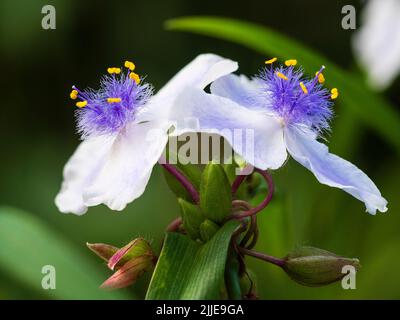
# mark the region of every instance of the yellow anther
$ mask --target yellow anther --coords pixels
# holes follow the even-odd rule
[[[107,102],[110,103],[117,103],[121,102],[121,98],[107,98]]]
[[[130,70],[133,71],[135,68],[135,64],[133,62],[129,61],[125,61],[125,62],[124,66]]]
[[[295,59],[290,59],[285,61],[285,65],[289,67],[289,66],[293,66],[297,65],[297,60]]]
[[[70,94],[70,98],[74,100],[77,98],[78,92],[77,90],[72,90]]]
[[[322,72],[317,71],[315,75],[318,76],[318,81],[321,85],[322,84],[325,82],[325,78],[323,74],[322,73]]]
[[[135,81],[136,84],[139,84],[140,83],[140,79],[139,75],[134,72],[131,72],[129,75],[130,78]]]
[[[275,57],[271,59],[265,61],[265,64],[271,64],[277,61],[277,58]]]
[[[85,99],[84,101],[80,101],[76,103],[76,106],[80,108],[82,108],[86,106],[87,105],[87,101]]]
[[[338,89],[337,88],[333,88],[331,91],[331,99],[336,99],[339,95]]]
[[[107,72],[110,74],[114,74],[112,73],[118,74],[122,71],[121,70],[120,68],[113,67],[111,67],[107,69]]]
[[[302,81],[301,83],[300,81],[300,86],[302,90],[305,94],[308,94],[308,90]]]
[[[280,78],[284,80],[288,80],[288,77],[287,77],[283,74],[280,72],[276,72],[276,75]]]

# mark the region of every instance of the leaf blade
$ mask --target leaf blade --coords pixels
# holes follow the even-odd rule
[[[230,221],[221,228],[210,241],[203,245],[191,240],[186,236],[176,233],[168,233],[148,290],[146,297],[147,300],[158,299],[218,299],[220,286],[223,280],[228,248],[232,234],[239,224],[237,221]]]
[[[131,298],[123,292],[106,292],[98,288],[105,278],[95,265],[60,236],[50,229],[36,217],[20,210],[7,207],[0,207],[0,241],[1,245],[0,252],[0,267],[8,274],[18,279],[27,286],[39,292],[43,292],[51,298],[58,299],[127,299]],[[53,265],[56,270],[56,290],[43,290],[41,284],[42,278],[46,275],[41,273],[42,267],[46,265]]]

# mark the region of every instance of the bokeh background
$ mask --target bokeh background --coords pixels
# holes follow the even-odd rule
[[[58,213],[53,201],[61,183],[63,166],[79,143],[73,120],[74,104],[68,99],[71,85],[97,87],[99,79],[109,66],[121,63],[127,58],[135,61],[139,73],[148,75],[148,80],[158,89],[183,66],[200,53],[213,52],[240,62],[241,72],[250,75],[258,71],[266,57],[236,44],[201,36],[164,30],[164,23],[167,19],[190,15],[210,15],[236,18],[264,25],[289,36],[323,54],[345,69],[361,73],[351,49],[352,31],[341,29],[341,6],[352,3],[359,10],[359,1],[288,1],[191,1],[179,0],[157,1],[77,1],[1,0],[0,7],[1,113],[0,136],[0,299],[48,299],[143,298],[150,276],[146,276],[133,287],[116,292],[104,292],[97,288],[110,274],[103,263],[86,248],[85,242],[103,242],[120,246],[137,236],[147,237],[158,249],[166,224],[180,213],[176,201],[164,180],[160,168],[156,168],[144,195],[120,213],[113,212],[103,206],[92,208],[83,217]],[[343,192],[320,185],[308,171],[292,160],[274,174],[278,190],[276,200],[261,219],[261,236],[257,249],[282,257],[293,247],[300,244],[314,245],[346,256],[360,258],[363,267],[357,275],[357,290],[343,290],[339,283],[321,288],[305,288],[291,281],[275,267],[249,258],[250,265],[258,278],[258,291],[261,299],[326,299],[366,299],[400,298],[400,239],[399,192],[400,168],[398,150],[356,117],[346,118],[348,113],[342,107],[339,99],[335,109],[334,131],[329,138],[331,150],[351,161],[368,173],[389,201],[389,213],[372,216],[365,213],[363,204]],[[46,4],[53,4],[57,11],[57,30],[42,30],[41,25],[41,7]],[[57,272],[57,290],[43,290],[41,286],[41,267],[46,264],[55,265]],[[399,80],[382,94],[400,112]]]

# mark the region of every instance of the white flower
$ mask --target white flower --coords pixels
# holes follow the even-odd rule
[[[211,95],[198,88],[191,88],[182,95],[175,107],[175,115],[181,119],[176,134],[193,131],[212,132],[218,130],[231,145],[235,151],[249,163],[262,170],[279,168],[284,164],[288,153],[298,162],[311,171],[320,183],[343,190],[365,203],[368,213],[375,214],[377,210],[385,213],[387,203],[373,182],[360,170],[348,161],[328,152],[328,147],[316,140],[323,131],[329,130],[329,121],[332,115],[332,100],[339,96],[336,88],[330,92],[321,85],[323,81],[322,70],[312,79],[304,79],[302,72],[291,67],[265,68],[259,76],[251,80],[244,76],[228,75],[213,82],[211,86]],[[240,129],[254,131],[254,145],[247,145],[243,139],[234,139],[227,129],[231,132]],[[197,119],[198,123],[192,127],[188,125],[188,118]],[[253,153],[249,155],[245,150],[253,149]]]
[[[359,30],[354,34],[353,43],[353,48],[360,62],[366,70],[368,74],[368,80],[371,85],[377,89],[385,89],[393,81],[400,71],[400,0],[369,0],[363,12],[363,22]]]
[[[108,68],[109,75],[102,80],[102,88],[98,91],[89,90],[81,91],[75,87],[71,94],[71,99],[79,99],[77,112],[78,128],[82,135],[83,140],[64,168],[64,181],[55,201],[60,211],[66,213],[84,214],[89,206],[105,204],[112,210],[121,210],[144,192],[154,166],[160,157],[167,142],[167,132],[171,124],[171,108],[176,98],[189,87],[201,89],[220,77],[237,70],[237,63],[211,54],[205,54],[197,57],[168,82],[156,95],[151,96],[152,90],[150,85],[141,83],[140,77],[134,72],[135,66],[132,62],[125,61],[126,72],[121,72],[121,68]]]

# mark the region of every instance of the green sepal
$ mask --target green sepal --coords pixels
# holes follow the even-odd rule
[[[219,164],[216,164],[211,162],[205,168],[202,175],[200,189],[200,206],[202,209],[205,216],[214,222],[221,223],[231,211],[232,201],[231,185],[223,167]]]
[[[181,212],[183,223],[184,228],[192,239],[196,239],[200,238],[200,225],[205,219],[204,215],[203,215],[199,206],[191,203],[182,198],[178,198],[178,202],[181,208]]]
[[[208,242],[220,228],[217,224],[212,221],[208,219],[206,219],[202,224],[201,222],[199,229],[201,241],[202,239],[204,242]]]
[[[186,164],[184,165],[178,162],[178,156],[174,153],[169,152],[168,144],[166,150],[166,159],[168,159],[171,165],[175,166],[192,184],[198,191],[200,186],[202,173],[201,169],[199,165],[191,164]],[[187,191],[174,176],[167,171],[168,170],[163,169],[163,173],[167,183],[172,192],[178,197],[186,200],[192,202],[193,200],[190,195]]]

